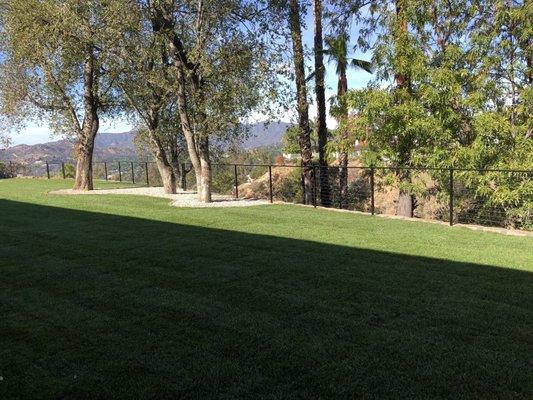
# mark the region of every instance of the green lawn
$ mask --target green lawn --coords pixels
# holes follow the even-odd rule
[[[0,184],[0,399],[182,399],[399,399],[531,399],[533,388],[533,238],[516,237],[429,224],[280,205],[222,209],[181,209],[169,207],[165,199],[124,196],[62,196],[47,194],[52,189],[68,187],[71,181],[5,180]]]

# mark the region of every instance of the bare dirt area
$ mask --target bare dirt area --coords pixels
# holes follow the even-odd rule
[[[132,195],[164,198],[172,200],[170,206],[181,207],[191,207],[195,208],[200,207],[239,207],[261,205],[270,204],[267,200],[244,199],[236,199],[228,195],[213,194],[213,201],[210,203],[203,203],[198,201],[196,192],[190,191],[180,191],[175,194],[167,194],[162,187],[141,187],[139,188],[101,189],[89,191],[78,191],[70,189],[63,189],[50,192],[51,194],[64,195],[83,195],[87,196],[102,195]]]

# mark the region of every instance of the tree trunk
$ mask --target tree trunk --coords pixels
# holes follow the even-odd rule
[[[182,166],[179,162],[178,160],[172,159],[170,162],[171,168],[172,168],[175,179],[176,184],[176,188],[179,189],[183,190],[183,175]]]
[[[84,118],[81,127],[76,123],[78,131],[78,140],[76,146],[75,152],[77,160],[76,165],[76,173],[74,186],[74,190],[93,190],[93,169],[92,162],[95,138],[99,129],[98,104],[99,104],[98,97],[96,90],[98,86],[98,72],[94,65],[95,57],[93,48],[88,48],[86,58],[84,62],[83,80],[84,94]]]
[[[414,217],[415,199],[410,190],[404,186],[411,184],[411,175],[409,170],[403,170],[399,169],[396,172],[399,182],[400,187],[397,205],[397,215],[407,217]]]
[[[177,98],[178,110],[181,124],[187,145],[188,154],[195,172],[197,188],[198,193],[200,193],[202,182],[201,160],[198,153],[196,140],[189,117],[188,112],[185,76],[181,62],[176,61],[178,74],[178,91]]]
[[[348,154],[343,151],[339,153],[338,162],[339,160],[339,175],[340,197],[340,207],[347,210],[348,206]]]
[[[185,163],[182,163],[176,162],[172,164],[173,166],[174,172],[176,179],[177,188],[184,191],[187,190],[187,182],[186,180],[188,172],[190,172],[190,168],[186,167]]]
[[[339,71],[338,90],[337,94],[339,103],[341,107],[341,114],[339,120],[339,127],[341,131],[339,154],[338,158],[339,168],[340,205],[341,208],[348,209],[348,153],[346,149],[348,146],[347,142],[349,139],[348,127],[346,125],[348,118],[348,109],[343,98],[348,89],[346,65],[346,59],[340,60],[338,69]]]
[[[157,119],[152,119],[149,124],[149,135],[152,153],[156,161],[156,163],[163,185],[165,193],[170,194],[176,194],[176,177],[171,162],[168,160],[173,156],[171,154],[167,154],[165,147],[157,135],[157,127],[158,123]],[[154,115],[158,112],[154,110],[150,115]]]
[[[78,143],[76,154],[76,170],[75,181],[73,189],[87,191],[94,189],[93,182],[93,161],[92,163],[94,144],[94,137],[83,145]]]
[[[320,173],[320,201],[322,206],[329,207],[331,204],[331,192],[329,182],[329,173],[325,151],[327,140],[326,107],[324,78],[325,76],[325,70],[323,60],[323,44],[322,21],[322,0],[313,0],[314,28],[314,54],[315,76],[315,91],[317,106],[317,126],[318,146]]]
[[[159,4],[151,9],[154,15],[152,23],[154,31],[162,33],[167,36],[168,42],[168,49],[174,60],[174,66],[176,67],[177,107],[181,125],[186,142],[188,154],[196,176],[197,191],[200,191],[201,181],[201,164],[197,148],[195,134],[189,113],[189,108],[187,98],[187,83],[186,72],[187,62],[185,54],[180,49],[181,47],[179,38],[174,30],[174,24],[171,19],[171,15],[163,4],[165,3],[156,3]]]
[[[414,213],[413,204],[413,197],[409,191],[405,190],[400,190],[397,206],[397,215],[407,217],[413,217]]]
[[[295,76],[297,92],[297,104],[299,124],[299,144],[301,156],[302,178],[302,195],[304,204],[312,204],[314,200],[313,191],[313,177],[312,156],[310,132],[306,83],[305,75],[304,54],[301,33],[301,20],[299,0],[291,0],[289,7],[289,24],[293,46],[293,56]]]
[[[170,194],[176,194],[176,178],[172,167],[165,156],[165,155],[159,152],[156,152],[155,157],[156,163],[163,185],[165,193]]]
[[[172,167],[164,160],[156,157],[156,163],[159,173],[161,177],[165,193],[170,194],[176,194],[176,179]]]
[[[198,198],[200,202],[208,203],[212,201],[212,172],[210,159],[209,154],[209,142],[207,137],[203,138],[199,138],[198,143],[199,156],[201,165],[201,177],[200,186],[198,190]]]

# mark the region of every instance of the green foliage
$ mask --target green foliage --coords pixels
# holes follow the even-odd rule
[[[302,196],[302,176],[301,172],[299,168],[291,168],[290,172],[285,178],[280,181],[280,184],[276,186],[274,196],[278,199],[282,201],[300,203]]]
[[[530,45],[532,9],[531,2],[491,0],[484,5],[468,2],[409,2],[398,0],[392,4],[400,5],[400,12],[388,2],[376,3],[371,10],[372,17],[366,21],[365,27],[381,27],[374,39],[362,36],[363,45],[374,50],[373,62],[377,67],[377,79],[365,89],[348,92],[345,99],[356,121],[353,128],[355,135],[366,139],[369,146],[366,157],[389,165],[455,167],[483,169],[500,168],[533,169],[532,90],[531,49]],[[501,210],[509,226],[514,226],[518,213],[523,220],[533,209],[529,200],[531,196],[531,177],[524,175],[517,176],[472,174],[456,178],[478,205]]]
[[[287,154],[299,154],[300,152],[299,140],[300,134],[300,128],[296,125],[288,127],[282,137],[282,151]],[[310,121],[311,135],[311,148],[313,152],[318,152],[318,136],[316,126],[317,126],[314,121]],[[328,131],[328,139],[331,139],[332,135],[332,131]]]
[[[1,47],[0,83],[1,113],[13,122],[22,126],[33,120],[46,120],[56,132],[70,135],[78,133],[85,121],[84,108],[84,83],[88,82],[83,70],[89,58],[93,63],[93,95],[98,98],[98,108],[102,114],[115,112],[115,95],[113,83],[116,73],[110,67],[110,60],[117,49],[116,45],[129,29],[131,15],[131,0],[119,0],[110,2],[69,0],[65,1],[49,0],[12,0],[1,9],[3,36]]]

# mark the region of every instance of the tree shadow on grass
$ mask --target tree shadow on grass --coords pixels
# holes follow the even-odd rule
[[[528,272],[261,235],[235,232],[0,200],[1,251],[0,256],[0,398],[160,398],[260,398],[264,399],[321,398],[526,398],[530,392],[533,273]]]

